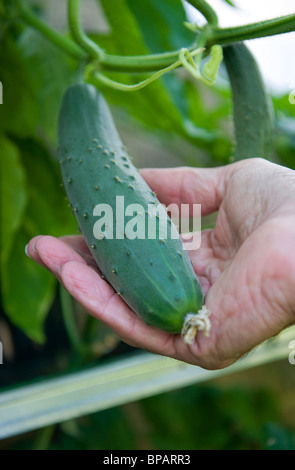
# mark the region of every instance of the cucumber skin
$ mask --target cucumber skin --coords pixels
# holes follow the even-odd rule
[[[70,87],[65,94],[60,111],[58,126],[58,150],[63,181],[73,212],[77,219],[79,227],[94,258],[103,275],[124,300],[146,323],[171,333],[181,333],[184,317],[189,313],[197,313],[203,304],[203,293],[187,253],[183,248],[181,240],[168,237],[163,243],[159,238],[153,239],[96,239],[93,234],[93,226],[97,219],[93,214],[93,210],[96,205],[102,203],[112,205],[115,220],[115,196],[124,196],[126,205],[137,202],[147,209],[148,204],[160,203],[130,160],[116,129],[108,106],[101,93],[91,85],[80,83]],[[172,231],[176,230],[163,208]],[[144,213],[146,225],[149,214]]]
[[[255,58],[243,42],[238,44],[230,45],[223,48],[224,60],[231,84],[233,103],[233,111],[235,134],[235,159],[240,160],[245,158],[260,157],[270,159],[273,153],[274,125],[274,115],[271,99],[265,88],[264,82]]]

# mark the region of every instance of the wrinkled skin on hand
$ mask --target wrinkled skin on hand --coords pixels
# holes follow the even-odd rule
[[[30,241],[25,250],[30,257],[53,273],[70,293],[89,313],[105,322],[127,343],[160,355],[167,356],[208,369],[216,369],[228,366],[263,341],[279,333],[295,322],[295,172],[286,168],[261,159],[249,159],[218,168],[208,169],[179,168],[173,169],[145,169],[140,172],[163,204],[202,204],[202,216],[218,211],[216,227],[202,232],[201,248],[189,252],[193,265],[203,287],[206,305],[211,311],[211,329],[209,339],[200,331],[192,345],[186,345],[181,335],[171,335],[145,324],[99,275],[99,271],[82,237],[70,236],[57,239],[50,236],[37,236]]]

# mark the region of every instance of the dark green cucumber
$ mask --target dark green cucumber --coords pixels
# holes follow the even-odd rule
[[[256,157],[271,158],[273,151],[273,139],[274,135],[273,116],[273,109],[270,95],[267,93],[263,79],[256,61],[252,54],[243,42],[223,47],[224,59],[231,85],[232,92],[234,125],[235,133],[235,159],[240,160],[246,158]]]
[[[128,156],[116,129],[108,106],[101,93],[94,86],[81,83],[71,86],[65,94],[60,111],[58,127],[58,149],[64,185],[73,211],[77,219],[81,231],[94,258],[104,277],[122,297],[127,304],[148,324],[171,333],[179,333],[194,324],[194,318],[201,319],[205,309],[198,313],[203,305],[202,290],[187,253],[184,249],[175,227],[162,206],[161,218],[164,214],[167,220],[168,234],[166,239],[160,239],[158,231],[155,239],[148,239],[147,234],[148,223],[153,216],[158,224],[160,219],[149,212],[149,208],[159,204],[156,196],[140,175]],[[145,227],[145,237],[131,239],[127,231],[127,222],[133,219],[126,217],[123,231],[116,233],[116,217],[120,218],[123,214],[122,205],[117,205],[118,197],[124,197],[124,209],[130,204],[139,204],[144,210],[132,216]],[[99,234],[93,229],[98,220],[97,204],[106,204],[112,208],[112,214],[102,214],[106,223]],[[208,329],[207,321],[203,329]],[[109,238],[113,232],[113,239]]]

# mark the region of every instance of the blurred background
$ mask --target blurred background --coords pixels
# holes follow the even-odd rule
[[[24,253],[25,244],[36,234],[66,235],[78,233],[75,220],[67,205],[56,158],[56,130],[58,110],[64,90],[81,74],[75,62],[35,30],[20,22],[8,0],[0,11],[0,80],[3,86],[3,103],[0,107],[1,217],[1,289],[0,340],[3,346],[3,363],[0,367],[0,390],[9,390],[24,383],[97,365],[136,353],[104,325],[88,316],[50,274],[27,258]],[[295,449],[294,367],[289,362],[287,349],[285,359],[197,384],[180,388],[70,420],[0,441],[0,449],[205,449]],[[142,90],[131,94],[101,87],[111,107],[122,139],[137,167],[211,166],[224,165],[232,161],[233,135],[231,94],[225,69],[221,68],[217,84],[211,89],[197,82],[181,68]],[[177,0],[147,0],[143,3],[135,0],[82,0],[83,24],[89,36],[109,53],[127,55],[163,52],[190,46],[195,35],[183,25],[184,21],[203,23],[203,18],[190,6]],[[275,112],[276,136],[273,160],[295,169],[295,66],[291,59],[295,33],[269,38],[249,41],[249,46],[256,57],[272,98]],[[295,12],[293,2],[286,0],[280,2],[236,0],[234,8],[224,0],[211,0],[211,5],[216,8],[221,26],[237,25]],[[60,32],[68,32],[65,0],[38,1],[29,2],[37,15]],[[108,77],[127,83],[135,83],[145,77],[109,72]]]

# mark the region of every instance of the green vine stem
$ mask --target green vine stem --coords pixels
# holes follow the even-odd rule
[[[271,20],[264,21],[247,25],[240,26],[233,28],[214,28],[209,25],[209,29],[205,26],[201,34],[205,41],[204,46],[209,49],[216,44],[225,44],[263,37],[281,34],[293,31],[295,31],[295,14],[293,14]],[[158,70],[168,66],[177,59],[180,51],[176,51],[169,53],[142,56],[117,56],[105,54],[100,63],[101,69],[113,71],[138,72],[145,72]],[[204,45],[198,43],[198,48]],[[193,46],[190,51],[196,46]]]
[[[95,70],[94,66],[90,66],[88,71],[86,73],[86,80],[92,81],[95,85],[95,83],[103,84],[115,89],[122,91],[135,91],[139,90],[143,88],[162,76],[162,75],[171,71],[183,65],[183,60],[181,56],[182,51],[179,52],[180,59],[175,62],[169,66],[162,69],[155,73],[150,77],[146,79],[135,84],[130,84],[130,85],[115,81],[109,78],[103,74]],[[191,58],[197,55],[201,55],[205,48],[198,48],[190,53],[186,48],[185,50]]]
[[[102,57],[96,61],[101,70],[122,72],[139,73],[152,72],[169,66],[177,60],[179,55],[179,49],[171,52],[138,56],[129,56],[111,55],[104,53]],[[50,41],[73,58],[77,60],[85,60],[89,54],[79,45],[71,39],[61,34],[53,29],[26,6],[21,0],[17,0],[19,14],[19,18],[23,20],[26,24],[37,30],[42,34]],[[195,49],[195,44],[189,50]]]
[[[176,50],[171,52],[137,56],[129,56],[111,55],[105,54],[101,61],[97,62],[97,66],[102,70],[108,71],[132,73],[145,73],[157,71],[170,66],[178,59],[180,50]],[[190,52],[197,48],[195,44],[189,48]]]
[[[169,66],[155,73],[150,77],[136,84],[132,84],[130,85],[115,81],[106,76],[100,72],[98,72],[91,64],[86,71],[86,80],[98,86],[102,84],[121,91],[136,91],[143,88],[162,76],[164,74],[169,72],[182,65],[193,77],[201,81],[210,87],[215,83],[220,65],[223,59],[223,53],[221,45],[215,45],[211,48],[209,60],[205,64],[202,71],[200,70],[199,61],[195,62],[194,57],[200,58],[205,49],[203,48],[198,48],[191,52],[184,48],[180,51],[178,60]]]
[[[80,0],[68,0],[68,20],[71,33],[73,37],[77,44],[85,50],[92,58],[100,60],[103,58],[104,52],[98,45],[86,36],[83,30],[81,25],[80,14]]]
[[[209,49],[216,44],[227,44],[252,39],[280,34],[295,31],[295,13],[282,17],[251,24],[230,28],[218,28],[208,24],[203,29],[201,35],[204,44],[195,44],[187,50],[192,51],[197,47],[205,47]],[[141,73],[156,72],[169,66],[179,59],[180,50],[164,53],[139,56],[128,56],[112,55],[105,53],[101,53],[101,49],[97,45],[96,52],[97,67],[101,70],[135,73]],[[16,0],[19,6],[20,17],[29,25],[39,31],[53,43],[77,60],[84,60],[88,57],[90,52],[93,59],[94,53],[92,47],[94,43],[91,40],[91,52],[89,48],[89,42],[85,49],[85,42],[83,47],[76,42],[52,29],[49,25],[44,22],[23,4],[22,0]],[[72,24],[75,41],[77,40],[77,31],[76,26]],[[72,3],[72,7],[77,13],[77,4]],[[81,35],[77,41],[81,42]]]
[[[221,46],[215,44],[211,49],[210,55],[209,59],[204,66],[202,72],[198,65],[194,62],[192,54],[186,49],[182,49],[180,53],[180,59],[183,66],[187,69],[190,74],[207,85],[211,86],[215,83],[220,65],[223,59],[223,52]]]
[[[70,56],[77,60],[81,60],[85,59],[86,54],[76,43],[67,37],[62,35],[56,31],[43,21],[26,6],[24,4],[22,1],[18,0],[17,3],[19,10],[20,16],[25,23],[30,26],[37,30],[45,37]]]
[[[197,9],[206,19],[210,25],[211,24],[213,26],[217,26],[218,24],[218,18],[215,12],[211,6],[204,0],[187,0],[187,2]]]
[[[236,27],[226,28],[216,28],[208,32],[207,43],[208,46],[215,44],[227,44],[242,41],[265,37],[282,34],[295,31],[295,14],[291,14],[284,16],[259,22]]]

